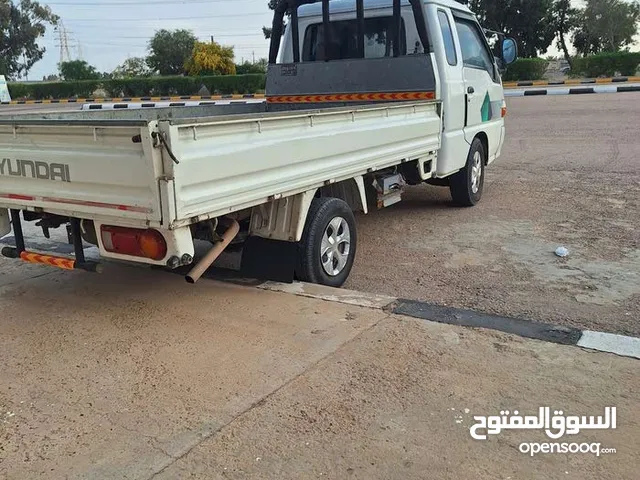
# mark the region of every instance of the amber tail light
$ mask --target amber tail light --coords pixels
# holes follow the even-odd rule
[[[152,229],[139,229],[102,225],[101,228],[101,238],[105,249],[109,252],[124,255],[147,258],[158,261],[163,260],[167,253],[167,245],[166,241],[160,232]]]

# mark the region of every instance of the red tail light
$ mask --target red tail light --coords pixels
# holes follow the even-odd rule
[[[113,226],[101,225],[101,236],[104,247],[108,252],[132,256],[147,258],[158,261],[163,260],[167,253],[167,246],[166,241],[160,232],[150,229],[146,230]]]

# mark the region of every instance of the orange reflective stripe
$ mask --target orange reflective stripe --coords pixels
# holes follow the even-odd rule
[[[61,257],[50,256],[27,251],[23,251],[20,255],[20,258],[24,261],[31,263],[48,265],[67,270],[75,270],[75,260]]]
[[[385,93],[359,93],[339,94],[317,95],[297,95],[267,96],[267,102],[272,103],[316,103],[339,102],[366,101],[399,101],[422,100],[431,100],[435,99],[435,92],[430,91],[426,92],[407,92]]]

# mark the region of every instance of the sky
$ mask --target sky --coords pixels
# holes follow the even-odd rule
[[[217,42],[235,47],[236,61],[251,60],[254,54],[256,59],[267,56],[268,44],[262,33],[262,26],[270,26],[273,14],[267,7],[268,0],[49,0],[39,0],[41,4],[49,5],[53,12],[61,18],[69,40],[69,49],[72,59],[82,58],[102,72],[111,72],[128,57],[147,55],[147,43],[157,29],[189,29],[201,40],[209,41],[212,34]],[[40,80],[46,75],[57,73],[60,56],[60,38],[50,26],[45,35],[38,43],[47,49],[43,59],[35,64],[28,76],[28,80]]]
[[[268,42],[262,34],[262,26],[270,26],[273,14],[267,7],[268,0],[39,0],[41,4],[47,4],[61,19],[67,34],[71,60],[82,58],[102,72],[111,72],[128,57],[147,55],[147,43],[157,29],[190,29],[201,40],[209,41],[212,35],[217,42],[235,47],[236,62],[264,58],[268,53]],[[35,64],[28,76],[28,80],[41,80],[44,76],[57,73],[60,59],[60,37],[50,26],[44,37],[38,43],[47,49],[43,59]],[[556,56],[560,54],[553,45],[547,53]],[[573,0],[576,5],[584,4],[584,0]]]

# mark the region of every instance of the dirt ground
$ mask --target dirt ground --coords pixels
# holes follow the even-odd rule
[[[302,376],[220,431],[219,435],[201,444],[157,477],[164,480],[176,478],[227,478],[440,479],[633,479],[637,473],[639,438],[637,433],[640,426],[633,411],[640,406],[632,396],[640,385],[633,360],[612,376],[610,360],[548,344],[524,341],[492,332],[475,332],[393,317],[381,321]],[[629,414],[624,427],[615,432],[594,433],[569,440],[625,446],[609,457],[565,456],[528,457],[518,451],[521,442],[545,442],[544,433],[513,432],[481,442],[470,438],[469,427],[474,424],[473,414],[481,411],[519,408],[534,413],[539,405],[560,405],[584,411],[614,400]],[[610,391],[607,386],[614,377],[623,383]]]
[[[546,479],[589,480],[637,478],[640,444],[638,360],[509,336],[500,333],[449,326],[390,315],[383,311],[204,280],[190,287],[178,276],[110,263],[102,275],[55,271],[44,267],[18,268],[12,260],[0,259],[0,268],[7,273],[0,282],[0,339],[0,478],[9,480],[40,479],[309,479]],[[534,414],[541,405],[576,415],[602,415],[606,406],[618,407],[617,430],[589,430],[561,441],[601,443],[602,448],[616,448],[616,454],[548,454],[531,457],[518,451],[522,442],[549,442],[543,432],[509,431],[482,441],[471,439],[469,431],[474,415],[497,415],[502,408]]]
[[[470,210],[451,207],[449,189],[429,186],[409,187],[401,204],[358,218],[359,239],[358,254],[347,288],[412,299],[600,331],[640,336],[640,136],[640,93],[508,98],[507,137],[502,156],[488,169],[483,202]],[[0,109],[0,113],[17,110],[78,109],[68,105],[30,105]],[[561,260],[553,253],[558,246],[567,246],[571,255]],[[45,244],[38,229],[26,225],[26,233]]]
[[[640,336],[640,147],[640,93],[508,98],[507,141],[501,157],[488,169],[483,201],[471,210],[451,207],[448,189],[424,186],[409,188],[401,204],[358,218],[359,238],[358,256],[347,287],[361,290],[602,331]],[[553,255],[558,246],[566,246],[571,254],[567,260]]]

